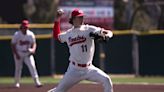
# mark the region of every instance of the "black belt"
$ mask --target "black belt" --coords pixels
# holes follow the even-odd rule
[[[75,63],[73,60],[72,63],[74,65],[76,65],[80,67],[86,67],[92,65],[90,63],[88,64],[81,64]]]

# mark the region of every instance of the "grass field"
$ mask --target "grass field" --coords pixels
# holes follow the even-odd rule
[[[164,76],[153,76],[149,77],[151,76],[142,77],[126,76],[119,76],[111,75],[111,78],[114,84],[159,84],[164,85]],[[42,75],[40,78],[41,82],[46,83],[44,84],[51,83],[49,84],[54,83],[58,83],[60,81],[61,77],[60,75],[60,77],[58,76],[59,77],[45,76],[43,77]],[[14,81],[13,77],[0,77],[0,84],[9,84],[14,83]],[[22,77],[21,79],[21,83],[33,83],[33,81],[31,77]],[[89,83],[91,82],[85,81],[80,82],[83,83]]]

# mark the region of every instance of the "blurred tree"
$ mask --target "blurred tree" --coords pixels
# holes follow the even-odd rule
[[[164,1],[163,4],[159,7],[161,7],[161,13],[158,23],[158,29],[162,30],[160,29],[164,30]]]
[[[131,25],[131,29],[134,29],[140,31],[146,31],[159,29],[159,25],[160,27],[162,26],[158,24],[162,24],[159,22],[161,22],[163,15],[162,17],[162,13],[161,2],[157,2],[160,0],[153,0],[155,1],[149,0],[151,1],[147,0],[138,0],[138,2],[134,5],[135,7],[132,18],[130,25]]]
[[[60,0],[33,0],[33,3],[30,3],[30,1],[31,0],[27,0],[29,1],[29,3],[28,3],[24,6],[24,10],[26,13],[26,17],[27,15],[28,19],[30,19],[32,23],[50,23],[54,21],[55,12],[57,8],[58,4],[58,1]]]
[[[127,23],[125,13],[125,2],[122,1],[124,0],[115,0],[114,5],[114,10],[115,8],[114,15],[114,29],[118,30],[127,29],[128,24]]]
[[[114,28],[120,30],[129,29],[133,29],[141,31],[151,30],[156,29],[160,29],[164,28],[163,26],[164,16],[164,12],[163,14],[164,9],[164,7],[163,9],[164,4],[163,0],[115,0],[114,8],[115,10]]]

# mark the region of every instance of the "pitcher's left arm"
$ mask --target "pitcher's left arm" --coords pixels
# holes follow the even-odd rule
[[[91,37],[96,40],[101,40],[106,42],[107,41],[111,38],[113,37],[113,32],[111,30],[107,30],[102,28],[100,31],[101,32],[92,32],[90,33],[90,37]]]

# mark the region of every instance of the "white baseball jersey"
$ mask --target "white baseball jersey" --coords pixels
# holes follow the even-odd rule
[[[59,33],[59,37],[58,37],[61,42],[66,42],[69,48],[70,55],[69,60],[72,61],[82,64],[92,63],[94,53],[95,49],[94,40],[89,36],[90,32],[97,32],[99,35],[101,31],[101,28],[99,27],[97,27],[89,25],[82,25],[81,27],[77,28],[72,27],[72,28],[67,31],[60,34]]]
[[[15,55],[14,54],[15,66],[15,86],[18,87],[19,87],[20,84],[19,84],[21,76],[22,70],[23,62],[27,65],[32,77],[33,77],[34,81],[36,85],[36,86],[40,86],[41,84],[39,80],[39,78],[35,64],[35,61],[33,55],[29,55],[30,51],[29,53],[28,49],[31,48],[32,44],[36,42],[35,36],[33,32],[29,30],[27,30],[25,35],[20,31],[15,32],[15,33],[11,41],[12,44],[16,44],[16,49],[20,57],[20,59],[17,59]]]
[[[18,51],[27,52],[28,50],[32,45],[32,44],[36,42],[35,36],[33,32],[29,30],[28,29],[26,35],[25,35],[20,31],[15,32],[14,36],[13,37],[11,42],[13,43],[11,44],[16,44],[16,50]]]

